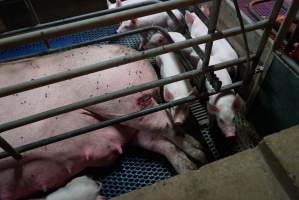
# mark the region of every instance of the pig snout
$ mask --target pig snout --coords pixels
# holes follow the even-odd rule
[[[235,131],[235,127],[225,127],[221,129],[223,130],[222,131],[225,137],[228,138],[234,138],[236,136]]]
[[[175,108],[173,120],[174,121],[174,125],[178,126],[183,124],[187,117],[188,113],[188,109],[183,105],[184,106],[180,105],[182,106],[176,106]]]

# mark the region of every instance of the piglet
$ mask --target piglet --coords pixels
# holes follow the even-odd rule
[[[226,137],[234,137],[236,129],[235,126],[235,111],[240,110],[243,104],[243,103],[240,97],[235,95],[232,90],[229,92],[216,94],[209,97],[208,110],[209,114],[215,115],[218,126]],[[231,60],[237,58],[237,55],[230,45],[225,39],[221,39],[214,42],[212,52],[210,59],[209,65],[212,65]],[[186,23],[190,32],[192,37],[198,37],[207,34],[207,28],[204,24],[196,14],[187,12],[185,16]],[[232,80],[226,68],[221,70],[215,71],[216,75],[222,83],[222,86],[228,85],[232,83]],[[209,82],[206,79],[206,87],[209,92],[213,91],[213,89]],[[201,68],[202,61],[198,61],[198,68]]]
[[[211,56],[213,56],[217,57],[217,61],[221,62],[225,62],[233,59],[237,59],[238,57],[237,53],[235,51],[226,39],[221,39],[213,42],[213,48],[212,46]],[[186,23],[192,38],[194,38],[206,35],[208,33],[208,29],[201,19],[194,13],[186,12],[185,17],[185,21]],[[205,50],[205,44],[200,44],[202,45],[199,45],[202,50]],[[217,63],[212,63],[215,64],[219,64]]]
[[[157,63],[160,67],[160,73],[162,78],[164,78],[176,75],[184,72],[184,68],[183,66],[175,55],[174,53],[167,53],[157,56],[156,59]],[[194,93],[194,90],[191,85],[189,81],[190,80],[183,80],[181,81],[175,82],[164,86],[164,98],[167,102],[187,97]],[[186,118],[188,114],[188,107],[184,104],[185,105],[181,105],[173,107],[170,110],[172,116],[175,124],[178,125],[182,124]]]
[[[102,185],[97,182],[86,176],[82,176],[73,179],[63,187],[54,192],[50,194],[46,197],[46,200],[98,200],[103,200],[105,199],[99,196],[98,195]]]
[[[176,30],[178,29],[178,25],[173,21],[167,13],[168,12],[160,12],[162,13],[157,13],[155,14],[142,17],[125,21],[123,21],[117,30],[117,34],[118,33],[126,32],[137,28],[147,27],[145,26],[151,26],[155,25],[163,27],[167,27],[171,30]],[[183,15],[177,10],[172,10],[173,13],[180,22],[183,22]],[[119,3],[120,6],[123,6],[121,5],[123,4]]]
[[[123,2],[120,0],[116,0],[116,2],[114,3],[112,3],[108,0],[107,1],[108,9],[118,8],[119,7],[128,5],[142,2],[147,1],[148,0],[127,0]]]
[[[161,33],[157,32],[158,33],[154,33],[146,43],[141,46],[142,49],[149,49],[157,47],[168,44],[169,42],[165,36]],[[193,48],[189,47],[189,48],[182,49],[181,52],[185,57],[189,59],[192,65],[196,68],[199,58],[195,51],[194,52]],[[184,41],[187,39],[181,33],[177,32],[168,32],[169,35],[173,41],[174,42],[179,42]]]

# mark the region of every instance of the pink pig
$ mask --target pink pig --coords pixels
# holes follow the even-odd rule
[[[143,27],[156,25],[158,26],[167,27],[171,30],[177,30],[178,26],[175,23],[166,12],[160,12],[162,13],[157,13],[155,14],[142,17],[125,21],[123,21],[117,30],[117,33],[121,33],[136,29],[137,28],[141,28]],[[183,22],[183,15],[177,10],[172,10],[173,13],[180,22]],[[117,5],[122,6],[121,0],[120,2],[119,0]]]
[[[18,162],[10,158],[0,159],[0,200],[12,200],[30,197],[62,186],[79,172],[87,167],[109,167],[122,152],[123,146],[127,144],[138,146],[164,155],[178,172],[182,172],[192,169],[196,169],[196,165],[187,156],[204,163],[204,155],[198,142],[188,135],[177,135],[171,121],[164,110],[128,121],[122,124],[108,127],[62,141],[48,145],[23,153],[24,158]],[[100,95],[147,82],[157,80],[157,76],[153,68],[148,61],[143,60],[61,82],[42,87],[5,97],[0,98],[1,113],[0,118],[1,123],[6,122],[78,101],[94,96]],[[159,87],[127,96],[74,111],[1,133],[4,138],[15,147],[60,134],[65,132],[97,123],[102,118],[111,118],[137,111],[157,105],[155,98],[159,92]],[[0,64],[0,85],[3,87],[14,84],[63,71],[70,71],[79,67],[101,62],[117,56],[126,55],[137,51],[118,45],[94,45],[38,57]]]
[[[235,126],[235,112],[241,109],[243,103],[240,97],[235,95],[232,91],[227,93],[220,93],[213,95],[209,97],[208,110],[209,113],[216,116],[217,123],[219,127],[225,136],[226,137],[234,137],[236,129]],[[209,65],[212,65],[231,60],[238,58],[236,53],[228,42],[224,39],[219,39],[221,40],[214,41],[211,55]],[[195,13],[191,13],[187,12],[185,15],[185,20],[192,37],[197,37],[202,36],[207,34],[208,30],[204,23],[200,19]],[[215,71],[216,75],[222,83],[222,86],[228,85],[232,83],[232,80],[226,68],[221,70]],[[209,82],[206,79],[206,86],[207,90],[211,92],[213,89]],[[201,68],[202,61],[198,61],[198,68]]]
[[[116,2],[114,3],[112,3],[108,0],[107,1],[108,9],[111,9],[119,7],[128,5],[132,4],[139,3],[146,1],[149,1],[147,0],[127,0],[122,2],[121,0],[116,0]]]

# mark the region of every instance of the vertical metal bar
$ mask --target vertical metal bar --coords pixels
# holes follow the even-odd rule
[[[273,47],[273,50],[275,50],[280,47],[281,44],[286,35],[289,30],[289,28],[294,19],[295,18],[299,8],[299,1],[293,1],[293,4],[292,2],[291,6],[288,11],[284,21],[279,30],[276,38],[275,39]]]
[[[250,51],[248,43],[247,36],[245,31],[244,24],[243,20],[237,0],[233,0],[234,5],[236,10],[237,17],[238,17],[242,32],[243,39],[245,47],[246,54],[247,60],[247,68],[250,68],[250,64],[251,64],[249,56],[250,56]]]
[[[269,19],[270,21],[270,22],[266,27],[263,34],[259,45],[256,53],[257,57],[256,58],[253,62],[250,68],[246,70],[245,75],[246,76],[244,79],[244,86],[247,87],[249,86],[250,81],[251,81],[255,70],[258,64],[264,49],[267,42],[272,29],[275,23],[275,21],[278,15],[283,2],[283,0],[276,0],[271,14]]]
[[[17,160],[19,160],[23,157],[20,155],[21,154],[17,152],[5,139],[0,136],[0,146],[5,152],[6,150],[6,153],[10,155]]]
[[[31,11],[30,13],[36,24],[34,25],[40,24],[40,20],[32,4],[30,0],[24,0],[24,2],[29,10]]]
[[[212,12],[211,14],[210,21],[208,27],[208,34],[213,34],[216,30],[218,19],[220,10],[221,2],[223,1],[219,0],[213,0]],[[209,65],[210,57],[212,49],[213,44],[213,40],[209,40],[206,45],[205,48],[205,57],[203,61],[202,67],[204,71],[206,70]],[[205,75],[207,79],[216,91],[220,89],[221,87],[221,82],[218,81],[216,75],[212,72]]]

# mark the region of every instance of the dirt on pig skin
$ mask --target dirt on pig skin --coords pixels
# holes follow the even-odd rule
[[[17,162],[10,158],[0,160],[0,200],[7,200],[23,199],[33,195],[61,187],[79,172],[87,167],[106,167],[111,165],[122,152],[122,147],[127,144],[132,144],[164,155],[179,173],[192,169],[196,169],[196,165],[186,155],[198,160],[202,153],[198,144],[176,136],[170,120],[165,111],[161,111],[128,121],[119,126],[112,126],[26,152],[22,160]],[[143,60],[87,75],[12,95],[0,99],[0,122],[3,123],[89,98],[109,93],[114,91],[141,84],[158,79],[155,71],[148,61]],[[99,119],[86,113],[93,113],[107,119],[116,117],[157,105],[156,98],[160,88],[155,88],[88,107],[83,110],[78,110],[1,133],[3,138],[16,147],[79,128],[97,123]],[[48,55],[0,64],[0,85],[3,87],[53,74],[104,61],[112,57],[119,56],[137,51],[119,45],[94,45]],[[143,72],[135,75],[134,71]],[[132,73],[129,76],[129,69]]]

